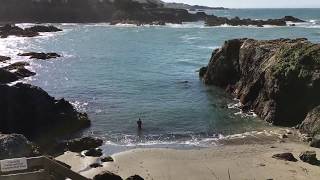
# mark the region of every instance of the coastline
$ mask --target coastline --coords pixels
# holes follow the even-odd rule
[[[232,142],[227,145],[206,148],[187,150],[178,150],[166,148],[146,148],[130,150],[112,155],[114,162],[110,162],[102,163],[103,167],[93,168],[87,168],[91,163],[99,163],[99,158],[87,157],[81,157],[78,153],[67,152],[56,159],[65,163],[71,166],[73,170],[89,178],[91,178],[102,172],[107,171],[117,174],[124,178],[128,177],[133,174],[137,174],[146,179],[152,179],[156,180],[167,179],[183,180],[190,179],[200,179],[204,180],[221,179],[305,179],[316,180],[320,175],[319,167],[305,163],[300,160],[297,162],[292,162],[271,158],[274,154],[279,153],[290,152],[298,159],[299,154],[304,151],[311,150],[320,153],[320,149],[310,147],[305,143],[295,141],[291,139],[286,142],[275,140],[270,142],[265,139],[260,139],[258,143],[250,143],[246,144],[245,141],[240,141]]]

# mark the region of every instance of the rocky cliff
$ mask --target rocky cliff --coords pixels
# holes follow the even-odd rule
[[[310,120],[314,124],[304,123],[305,130],[309,132],[318,131],[313,129],[319,121],[316,121],[315,115],[318,109],[313,110],[313,112],[306,117],[309,111],[310,111],[320,104],[320,44],[314,44],[304,39],[286,39],[268,40],[240,39],[228,40],[221,48],[214,51],[207,67],[201,69],[201,73],[204,83],[210,85],[210,84],[220,86],[236,96],[243,104],[242,109],[247,110],[252,109],[263,119],[276,125],[287,126],[292,126],[300,124],[305,118]]]

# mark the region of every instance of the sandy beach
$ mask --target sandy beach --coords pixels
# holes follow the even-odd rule
[[[262,138],[260,142],[244,144],[244,139],[237,142],[242,142],[242,145],[236,144],[219,146],[215,147],[189,150],[159,149],[154,148],[136,149],[112,155],[114,162],[102,163],[103,167],[95,168],[87,168],[91,163],[100,161],[99,158],[83,157],[76,153],[68,152],[56,159],[71,165],[73,170],[89,178],[93,177],[100,172],[107,170],[119,175],[124,179],[132,175],[137,174],[145,179],[150,180],[220,180],[229,179],[244,180],[248,179],[257,180],[276,179],[295,180],[299,179],[304,180],[318,180],[320,176],[320,167],[308,164],[299,160],[299,154],[304,151],[311,150],[315,151],[320,155],[320,150],[310,147],[305,143],[289,140],[287,142],[273,141],[267,141]],[[272,154],[290,152],[298,159],[298,162],[291,162],[272,158]]]

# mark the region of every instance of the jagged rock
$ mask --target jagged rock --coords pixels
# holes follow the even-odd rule
[[[318,164],[318,161],[316,157],[316,152],[314,151],[304,151],[306,152],[302,152],[299,156],[300,160],[302,160],[304,162],[314,165]]]
[[[101,162],[113,162],[114,161],[112,157],[110,156],[106,156],[108,157],[103,157],[101,158]]]
[[[301,132],[307,134],[311,136],[314,136],[318,134],[320,135],[320,105],[316,107],[309,112],[308,113],[306,117],[299,127],[300,131]]]
[[[48,95],[48,93],[38,87],[21,83],[17,83],[16,85],[10,86],[4,84],[0,85],[0,131],[7,133],[20,133],[30,138],[38,138],[40,133],[42,137],[46,135],[55,136],[72,133],[81,129],[89,126],[90,122],[86,114],[77,112],[69,102],[63,99],[58,100]]]
[[[64,149],[67,150],[74,152],[79,152],[90,149],[95,148],[97,148],[103,144],[103,140],[97,138],[89,137],[82,137],[84,138],[79,138],[68,141],[63,143]]]
[[[41,32],[56,32],[61,31],[63,30],[51,25],[49,26],[35,25],[37,26],[33,26],[29,28],[24,29],[28,31]]]
[[[320,148],[320,135],[314,135],[316,136],[312,137],[312,139],[310,143],[310,145],[311,147]]]
[[[94,176],[93,180],[121,180],[123,179],[119,176],[110,172],[106,171],[104,172],[103,172],[95,176]]]
[[[11,59],[10,57],[2,56],[0,54],[0,62],[4,62]]]
[[[14,63],[9,65],[3,68],[7,70],[8,70],[8,71],[17,69],[22,68],[26,67],[24,66],[28,66],[31,65],[27,62],[16,62]]]
[[[37,59],[46,60],[48,59],[61,57],[62,56],[56,53],[42,53],[44,52],[38,53],[34,52],[30,52],[28,53],[20,53],[17,55],[22,56],[30,56],[30,59]]]
[[[296,162],[298,161],[293,155],[292,153],[279,153],[281,154],[276,154],[271,157],[277,159],[282,160]]]
[[[126,179],[127,180],[145,180],[143,178],[138,175],[133,175],[135,176],[131,176]]]
[[[320,104],[320,77],[320,45],[311,43],[305,39],[288,39],[266,40],[261,41],[250,39],[233,39],[225,42],[224,46],[214,52],[208,65],[208,69],[203,78],[204,82],[209,85],[211,84],[226,88],[233,85],[235,96],[248,108],[252,110],[263,119],[276,125],[290,126],[294,126],[301,123],[308,112],[316,106]]]
[[[20,134],[0,134],[0,159],[6,159],[23,157],[27,157],[38,154],[37,153],[37,149],[36,146],[27,140],[27,138]]]
[[[29,70],[25,68],[19,68],[13,73],[16,74],[19,78],[23,78],[32,76],[36,75],[36,73]]]
[[[87,156],[96,157],[98,157],[102,156],[102,150],[98,148],[93,148],[88,150],[85,152],[86,157]]]

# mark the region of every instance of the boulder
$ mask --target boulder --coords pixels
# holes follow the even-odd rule
[[[282,160],[296,162],[298,161],[293,155],[292,153],[279,153],[281,154],[276,154],[271,157],[277,159]]]
[[[302,161],[313,165],[317,165],[318,163],[318,161],[316,157],[316,152],[314,151],[304,151],[306,152],[302,152],[299,156],[300,160],[302,160]]]
[[[36,146],[31,143],[31,142],[27,140],[27,138],[20,134],[0,134],[0,160],[2,159],[6,159],[23,157],[27,157],[32,156],[37,154],[37,150]]]
[[[314,44],[302,38],[300,39],[283,39],[269,40],[237,39],[226,41],[222,48],[215,50],[209,62],[207,71],[203,77],[204,83],[208,85],[216,85],[224,88],[233,87],[233,93],[247,109],[251,109],[259,116],[265,120],[275,125],[288,126],[295,126],[301,123],[304,119],[309,111],[320,104],[320,73],[320,44]]]
[[[0,84],[0,131],[7,133],[18,133],[23,134],[27,137],[33,139],[38,137],[42,137],[46,135],[51,136],[57,136],[72,133],[81,129],[89,126],[90,122],[86,114],[77,112],[69,102],[63,99],[57,100],[49,95],[45,91],[38,87],[22,83],[18,83],[12,86]]]
[[[65,149],[74,152],[82,152],[82,151],[94,148],[98,148],[98,147],[102,146],[103,142],[103,140],[97,138],[89,137],[82,137],[84,138],[79,138],[75,139],[65,142],[64,143]]]
[[[307,134],[311,136],[314,136],[318,134],[320,135],[320,105],[309,111],[306,117],[299,127],[300,132]]]
[[[110,156],[106,156],[108,157],[103,157],[100,159],[102,163],[103,162],[113,162],[114,161],[112,157]]]
[[[314,135],[316,136],[312,137],[312,139],[310,143],[310,145],[311,147],[320,148],[320,135]]]
[[[207,71],[207,67],[203,67],[199,69],[199,76],[202,77],[205,75]]]
[[[121,180],[123,179],[119,176],[108,171],[104,171],[106,172],[103,172],[95,176],[94,176],[93,180]]]
[[[22,56],[30,56],[30,59],[38,59],[45,60],[55,58],[61,57],[62,56],[56,53],[46,53],[40,52],[42,53],[33,52],[29,52],[27,53],[20,53],[17,55]]]
[[[33,26],[29,28],[24,29],[28,31],[39,32],[55,32],[62,31],[62,29],[60,29],[54,26],[50,25],[51,26],[35,25],[37,26]]]
[[[98,157],[102,156],[102,150],[98,148],[93,148],[88,150],[85,152],[86,157],[87,156],[96,157]]]
[[[138,175],[134,175],[129,177],[125,180],[145,180],[143,178]]]

